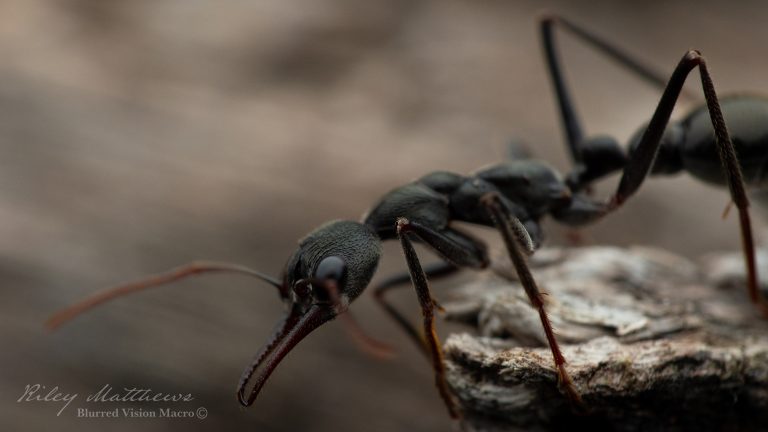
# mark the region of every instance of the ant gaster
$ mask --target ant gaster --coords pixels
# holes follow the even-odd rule
[[[483,269],[490,263],[485,244],[451,224],[458,221],[495,228],[500,233],[514,267],[533,307],[537,310],[553,357],[560,388],[576,407],[582,402],[569,374],[545,309],[546,303],[528,267],[524,255],[531,254],[543,240],[539,222],[547,214],[567,226],[590,224],[615,210],[639,188],[647,174],[668,174],[684,170],[703,180],[729,186],[732,199],[738,210],[751,300],[762,305],[758,295],[755,257],[742,168],[750,178],[763,178],[768,132],[768,100],[746,96],[725,98],[721,108],[705,60],[697,50],[685,53],[668,81],[603,40],[561,18],[550,16],[540,22],[547,64],[554,85],[574,170],[564,178],[546,163],[528,159],[506,161],[465,176],[447,172],[434,172],[384,195],[361,221],[333,221],[321,226],[300,241],[298,249],[288,261],[280,281],[253,270],[232,264],[199,262],[97,294],[54,315],[47,324],[52,328],[99,304],[119,296],[202,273],[217,272],[236,272],[254,276],[274,286],[287,308],[286,316],[243,374],[237,389],[238,400],[247,407],[253,403],[271,373],[296,344],[318,327],[346,311],[349,304],[368,286],[377,268],[383,240],[399,239],[408,265],[408,274],[389,278],[373,290],[376,298],[431,359],[438,389],[452,417],[460,414],[446,380],[440,344],[434,328],[434,312],[439,306],[430,293],[427,280],[448,274],[465,267]],[[552,29],[558,24],[641,77],[664,87],[663,95],[649,124],[632,140],[628,157],[614,139],[603,137],[585,139],[561,72]],[[706,103],[679,122],[668,123],[689,71],[699,67]],[[423,317],[423,328],[420,332],[385,299],[384,293],[410,279],[416,291]],[[592,199],[589,188],[592,182],[619,170],[624,170],[617,190],[607,202]],[[425,243],[446,262],[423,269],[412,243]],[[733,120],[731,134],[726,128],[723,111]],[[254,383],[250,392],[245,389],[252,379]]]

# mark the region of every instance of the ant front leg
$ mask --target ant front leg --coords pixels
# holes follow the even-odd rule
[[[410,237],[415,236],[426,243],[442,256],[457,266],[468,266],[478,268],[483,268],[488,265],[488,260],[485,246],[473,239],[449,228],[442,232],[436,231],[417,222],[413,222],[401,217],[397,222],[397,233],[403,249],[412,283],[416,291],[423,315],[423,328],[426,345],[430,353],[435,376],[435,382],[452,418],[459,418],[460,415],[445,378],[445,370],[440,343],[434,327],[434,310],[437,305],[430,293],[426,275],[420,263]],[[414,329],[410,334],[416,334]]]
[[[561,351],[545,308],[545,302],[518,244],[525,237],[523,224],[504,206],[497,192],[492,192],[482,196],[480,204],[485,207],[502,237],[513,265],[532,305],[538,312],[557,369],[558,381],[563,390],[576,407],[582,407],[583,403],[580,396],[573,383],[570,376],[565,368],[566,360]]]
[[[748,208],[749,202],[741,169],[734,146],[730,137],[706,62],[699,52],[692,50],[685,54],[673,73],[649,124],[624,171],[618,187],[609,204],[609,210],[615,210],[639,189],[652,165],[660,146],[661,139],[686,78],[694,67],[699,67],[703,91],[715,134],[719,157],[721,161],[723,173],[729,187],[731,198],[738,210],[740,223],[742,245],[747,273],[748,289],[751,300],[755,303],[763,303],[758,293],[758,279],[753,236]],[[764,305],[762,311],[767,312]]]
[[[410,272],[397,274],[387,278],[376,286],[373,291],[375,299],[389,315],[406,333],[417,346],[422,353],[429,358],[431,355],[423,337],[410,321],[386,299],[385,294],[393,289],[407,286],[406,283],[411,281]],[[460,268],[448,262],[440,262],[425,266],[424,270],[427,280],[433,280],[447,276],[456,273]]]

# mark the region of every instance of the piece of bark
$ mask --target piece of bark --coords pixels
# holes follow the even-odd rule
[[[530,263],[541,290],[549,293],[547,307],[568,363],[567,368],[587,407],[587,414],[576,414],[558,391],[552,358],[537,315],[503,257],[495,261],[494,270],[458,290],[454,299],[445,304],[447,318],[476,324],[480,336],[458,334],[450,336],[445,344],[448,378],[465,412],[464,429],[477,431],[538,430],[591,427],[600,430],[766,429],[768,421],[768,323],[749,301],[740,273],[728,264],[734,255],[711,255],[698,264],[659,249],[591,247],[568,249],[544,249],[537,252]]]

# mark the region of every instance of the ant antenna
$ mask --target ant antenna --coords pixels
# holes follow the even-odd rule
[[[56,313],[46,321],[45,326],[50,330],[54,330],[63,324],[91,309],[110,300],[149,288],[172,283],[190,276],[213,272],[228,273],[238,273],[257,278],[277,288],[283,298],[288,294],[282,284],[275,279],[258,271],[236,264],[202,261],[198,261],[181,266],[162,273],[104,290],[95,294]]]

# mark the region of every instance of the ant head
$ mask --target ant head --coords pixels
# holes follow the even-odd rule
[[[299,246],[286,265],[283,284],[287,291],[286,300],[302,304],[308,303],[327,304],[333,303],[335,307],[343,306],[340,312],[367,287],[377,267],[381,251],[379,238],[365,225],[350,221],[333,221],[316,229],[299,242]]]
[[[334,221],[318,228],[300,241],[299,247],[287,263],[280,294],[288,306],[287,313],[268,342],[264,345],[252,364],[243,374],[237,394],[241,405],[250,406],[273,371],[286,355],[304,338],[313,331],[346,310],[350,302],[356,298],[369,283],[377,267],[381,251],[379,238],[363,224],[349,221]],[[246,399],[246,385],[255,373],[255,384]]]

